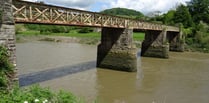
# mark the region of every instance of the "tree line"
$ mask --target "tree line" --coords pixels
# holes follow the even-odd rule
[[[186,5],[181,4],[177,6],[175,10],[171,10],[166,13],[162,15],[159,15],[150,19],[151,21],[155,21],[160,22],[167,25],[179,25],[180,23],[183,24],[184,28],[184,33],[186,37],[186,41],[187,47],[206,52],[209,52],[209,0],[191,0],[189,3],[188,1]]]

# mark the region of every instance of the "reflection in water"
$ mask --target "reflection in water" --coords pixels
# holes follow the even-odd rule
[[[91,69],[82,72],[78,72],[74,74],[61,76],[58,78],[51,79],[40,83],[43,86],[48,86],[54,90],[58,90],[63,89],[67,91],[71,91],[77,95],[83,97],[90,103],[92,103],[93,100],[98,99],[99,103],[167,103],[208,103],[209,99],[209,55],[200,53],[180,53],[170,52],[170,59],[146,58],[143,57],[138,59],[138,65],[139,69],[137,73],[130,73],[110,70],[102,69]],[[68,67],[65,65],[73,65],[78,64],[89,61],[95,61],[96,55],[96,46],[92,46],[76,44],[55,43],[41,42],[36,42],[34,43],[29,43],[17,44],[17,48],[18,66],[20,69],[21,75],[41,71],[51,71],[51,68],[64,67]],[[35,50],[34,49],[38,52],[31,52]],[[83,68],[88,68],[84,66]],[[29,67],[31,68],[24,68]]]

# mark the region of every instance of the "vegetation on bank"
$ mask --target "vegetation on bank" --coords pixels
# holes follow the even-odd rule
[[[6,90],[10,89],[13,81],[14,76],[14,72],[13,65],[10,63],[9,58],[9,52],[8,54],[7,49],[2,46],[0,46],[0,89],[4,89]]]
[[[2,46],[0,46],[0,103],[84,103],[84,101],[77,97],[72,94],[72,93],[61,91],[57,93],[52,92],[49,88],[43,88],[37,85],[33,86],[23,89],[18,87],[17,84],[11,84],[11,75],[9,74],[13,73],[14,69],[14,68],[10,62],[9,61],[9,56],[7,50],[7,49]],[[13,85],[12,88],[8,88],[12,85]]]
[[[151,21],[155,21],[160,22],[164,24],[171,25],[179,25],[179,23],[183,24],[184,28],[184,30],[183,31],[186,38],[186,48],[190,50],[195,51],[209,52],[209,7],[209,1],[207,0],[191,0],[189,3],[188,1],[186,6],[182,4],[176,7],[176,9],[171,10],[166,13],[162,15],[159,15],[155,17],[151,18]]]
[[[0,93],[0,103],[83,103],[85,102],[71,93],[70,92],[60,91],[57,93],[52,92],[49,88],[43,88],[38,85],[36,85],[26,88],[21,88],[17,87],[9,91],[1,90]]]
[[[29,36],[43,36],[41,35],[48,36],[44,39],[41,40],[52,41],[56,41],[53,38],[53,36],[59,36],[70,37],[74,37],[79,39],[79,43],[92,44],[96,44],[100,42],[101,36],[101,29],[95,28],[95,30],[91,29],[93,28],[83,27],[76,27],[58,26],[49,26],[47,27],[47,25],[27,24],[28,25],[22,24],[17,24],[16,27],[16,32],[17,36],[16,37],[18,42],[20,42],[22,37],[23,38]],[[144,37],[144,33],[136,32],[134,32],[133,36],[135,41],[143,41]],[[53,32],[57,30],[55,29],[59,29],[59,32]],[[66,33],[66,29],[68,30]],[[44,31],[40,31],[43,30],[44,29]],[[46,28],[44,28],[45,26]],[[60,29],[61,28],[63,29]]]

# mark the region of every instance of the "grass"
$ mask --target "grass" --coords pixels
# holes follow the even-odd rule
[[[25,88],[14,87],[11,91],[7,91],[2,89],[0,91],[0,103],[84,103],[84,100],[81,99],[72,94],[73,93],[62,91],[62,90],[58,92],[51,92],[53,91],[48,88],[45,88],[41,87],[39,85],[35,85]]]
[[[79,33],[75,30],[70,31],[72,32],[66,33],[58,33],[44,34],[40,34],[40,32],[38,31],[26,31],[18,32],[18,35],[27,36],[41,35],[56,36],[61,36],[72,37],[81,38],[96,39],[100,39],[101,37],[101,33],[99,32],[81,33]],[[144,33],[136,32],[134,32],[133,35],[134,40],[137,41],[143,41],[144,39]]]
[[[134,32],[133,35],[133,39],[136,41],[141,41],[141,43],[144,39],[145,35],[145,33],[139,32]]]

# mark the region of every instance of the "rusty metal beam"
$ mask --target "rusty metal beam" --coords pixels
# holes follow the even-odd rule
[[[168,31],[180,32],[178,27],[169,26],[158,24],[146,22],[141,21],[128,18],[121,17],[103,14],[92,12],[85,11],[74,9],[50,5],[24,1],[18,0],[13,0],[13,6],[12,4],[14,18],[16,23],[27,23],[44,24],[65,25],[89,26],[92,27],[102,27],[123,28],[130,28],[144,30],[162,30],[166,28],[167,32]]]

